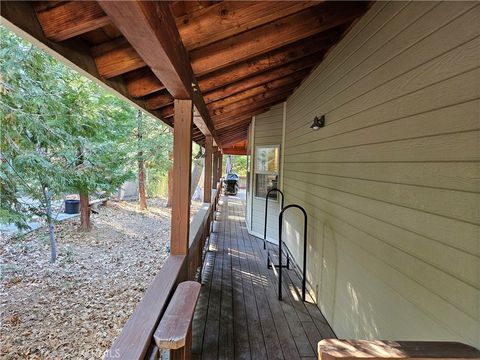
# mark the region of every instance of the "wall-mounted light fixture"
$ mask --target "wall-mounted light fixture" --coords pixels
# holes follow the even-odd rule
[[[317,116],[314,118],[313,123],[310,127],[310,128],[314,130],[318,130],[323,127],[325,126],[325,117],[323,114],[320,118]]]

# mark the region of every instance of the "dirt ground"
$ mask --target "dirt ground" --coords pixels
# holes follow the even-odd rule
[[[0,358],[5,359],[100,359],[120,331],[168,255],[167,250],[170,233],[170,210],[164,207],[165,199],[149,199],[149,211],[144,212],[138,211],[136,203],[123,202],[117,203],[110,202],[106,207],[101,207],[99,215],[92,215],[93,230],[89,233],[82,233],[77,230],[79,223],[78,217],[57,224],[58,258],[55,264],[49,264],[49,242],[47,229],[42,228],[18,238],[0,238],[1,265],[0,300],[1,321]],[[192,213],[196,212],[200,206],[198,202],[192,204]]]

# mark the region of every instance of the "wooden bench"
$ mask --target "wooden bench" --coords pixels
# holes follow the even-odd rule
[[[198,282],[190,281],[185,281],[178,285],[170,302],[154,334],[154,339],[156,346],[160,349],[172,349],[170,359],[191,359],[191,353],[192,321],[195,308],[199,295],[201,286]]]
[[[372,340],[347,340],[327,339],[319,342],[318,347],[319,360],[339,360],[368,359],[376,360],[381,359],[480,359],[480,352],[476,349],[470,346],[456,342],[414,341],[394,341]]]

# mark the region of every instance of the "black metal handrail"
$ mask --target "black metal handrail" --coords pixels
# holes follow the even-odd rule
[[[265,202],[265,215],[264,230],[264,234],[263,238],[264,242],[264,249],[266,249],[266,238],[267,228],[268,210],[268,201],[270,193],[275,192],[277,192],[281,194],[281,211],[284,207],[284,196],[283,192],[280,189],[274,188],[272,189],[271,189],[267,192]]]
[[[304,218],[304,247],[303,258],[302,281],[302,301],[305,301],[306,291],[306,267],[307,245],[307,230],[308,226],[307,219],[307,214],[304,208],[299,205],[295,204],[291,204],[283,208],[282,209],[279,215],[279,249],[278,253],[279,259],[279,269],[278,276],[279,280],[278,291],[278,299],[282,300],[282,246],[282,242],[283,215],[285,211],[291,208],[296,208],[302,211]]]

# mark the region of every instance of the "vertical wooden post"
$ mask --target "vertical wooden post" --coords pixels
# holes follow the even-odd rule
[[[174,105],[174,134],[173,157],[173,184],[172,205],[170,250],[172,255],[188,255],[190,215],[190,193],[191,179],[192,129],[193,109],[191,100],[175,100]]]
[[[220,181],[220,180],[223,175],[223,155],[220,151],[219,153],[218,164],[218,181]]]
[[[213,140],[212,136],[206,134],[205,139],[205,154],[204,177],[204,191],[203,202],[207,203],[211,203],[212,185],[212,160]]]
[[[213,147],[213,175],[212,188],[216,189],[218,180],[218,160],[219,156],[218,147]]]

